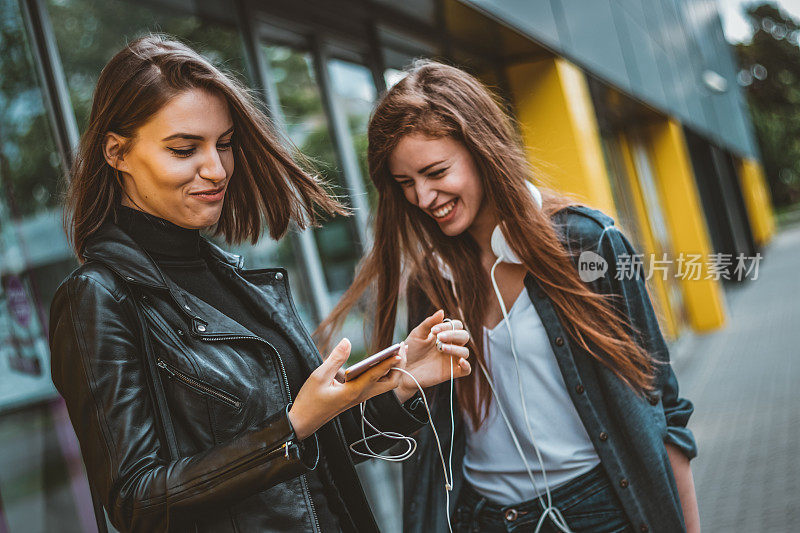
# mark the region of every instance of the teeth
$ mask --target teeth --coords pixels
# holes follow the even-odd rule
[[[442,218],[448,215],[453,209],[455,204],[455,200],[452,200],[442,207],[432,212],[435,218]]]

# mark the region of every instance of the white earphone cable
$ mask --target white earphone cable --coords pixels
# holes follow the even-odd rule
[[[509,333],[511,350],[515,363],[520,399],[527,431],[537,457],[541,469],[547,501],[546,507],[539,494],[539,501],[543,508],[543,513],[535,530],[538,533],[546,517],[553,515],[552,521],[563,533],[571,533],[569,528],[561,513],[553,504],[543,459],[533,434],[525,400],[518,357],[516,352],[513,332],[507,310],[495,278],[495,268],[505,259],[501,256],[497,258],[490,271],[490,276],[496,297],[499,303],[505,324]],[[522,459],[533,485],[535,493],[539,493],[533,474],[522,451],[515,434],[495,391],[485,367],[481,364],[482,370],[491,388],[508,428],[512,435],[516,448]]]
[[[350,450],[356,455],[393,462],[401,462],[412,456],[417,447],[417,441],[412,437],[406,436],[396,432],[385,432],[377,428],[366,419],[365,412],[365,403],[361,402],[360,406],[361,418],[362,438],[350,444]],[[453,386],[454,376],[453,360],[450,356],[450,400],[451,430],[450,447],[448,460],[446,463],[439,436],[432,419],[430,408],[422,387],[416,378],[408,370],[397,368],[391,369],[408,375],[412,379],[420,393],[428,416],[428,420],[432,429],[441,461],[445,480],[446,514],[449,532],[452,533],[452,527],[449,510],[450,492],[453,488],[452,458],[454,433]],[[409,448],[399,455],[382,455],[372,450],[369,445],[369,440],[381,437],[406,442]],[[368,453],[357,450],[356,445],[363,443]],[[366,426],[371,428],[376,434],[366,436]]]

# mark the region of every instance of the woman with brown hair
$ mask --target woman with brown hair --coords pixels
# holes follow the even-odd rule
[[[319,213],[344,213],[345,209],[292,159],[244,88],[186,45],[157,35],[133,41],[109,61],[98,80],[88,127],[81,139],[66,198],[65,223],[81,265],[62,282],[50,307],[50,334],[53,382],[64,398],[80,444],[101,532],[105,530],[104,510],[116,528],[123,531],[378,531],[354,468],[353,443],[362,438],[361,417],[383,430],[412,433],[426,420],[402,403],[410,398],[396,389],[408,353],[418,361],[443,359],[430,332],[443,322],[436,312],[412,332],[396,354],[345,383],[336,378],[351,349],[344,338],[323,362],[295,310],[284,268],[245,270],[241,258],[226,252],[199,234],[202,228],[230,243],[259,239],[265,219],[273,239],[281,238],[292,220],[301,228],[317,224]],[[448,350],[466,350],[467,333],[451,324]],[[379,435],[369,443],[373,450],[385,449],[394,442]]]
[[[496,99],[479,81],[457,68],[434,62],[420,62],[380,100],[369,123],[369,173],[379,195],[373,249],[363,260],[355,282],[316,333],[324,344],[362,294],[372,287],[378,314],[373,339],[378,346],[392,339],[401,287],[407,295],[409,324],[437,308],[462,319],[471,335],[473,373],[457,382],[455,399],[447,383],[428,388],[433,422],[441,435],[448,426],[452,401],[458,404],[452,440],[441,445],[453,455],[451,479],[442,478],[430,428],[423,428],[416,437],[420,448],[414,460],[404,464],[404,518],[406,531],[445,531],[452,517],[458,531],[698,531],[698,516],[689,460],[697,454],[693,436],[686,426],[693,405],[678,396],[678,387],[641,272],[634,276],[619,276],[618,260],[636,253],[610,217],[551,191],[541,191],[530,182],[534,178],[513,122]],[[583,252],[609,266],[604,276],[584,282],[575,263]],[[443,485],[451,485],[450,506],[446,506]],[[412,386],[403,375],[399,389]]]

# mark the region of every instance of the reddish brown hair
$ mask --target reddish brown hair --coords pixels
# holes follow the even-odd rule
[[[132,42],[114,56],[102,70],[95,90],[88,126],[81,138],[77,155],[71,170],[65,201],[64,225],[75,253],[81,261],[86,241],[112,213],[123,194],[120,175],[103,157],[104,136],[111,131],[131,141],[135,139],[137,130],[177,94],[190,89],[203,89],[220,96],[227,102],[234,123],[233,148],[235,170],[230,180],[219,220],[211,229],[211,235],[222,235],[227,243],[237,243],[249,239],[254,245],[261,234],[266,219],[272,239],[277,239],[284,235],[291,219],[302,228],[318,224],[319,210],[328,214],[347,212],[342,205],[329,196],[318,180],[304,171],[295,160],[300,155],[289,152],[248,90],[233,77],[224,73],[187,45],[161,35],[151,35]],[[132,145],[129,141],[120,156]]]
[[[362,261],[353,284],[315,333],[321,345],[326,347],[348,313],[367,290],[376,298],[374,331],[371,340],[374,349],[392,342],[403,276],[411,286],[417,287],[434,307],[444,309],[448,316],[458,316],[459,307],[463,312],[468,331],[481,332],[489,299],[493,297],[488,273],[480,262],[480,249],[468,231],[454,237],[447,237],[432,218],[407,201],[399,184],[390,176],[388,158],[402,137],[417,132],[436,138],[450,137],[464,144],[474,159],[481,178],[486,201],[504,226],[510,246],[552,301],[570,337],[640,393],[652,388],[653,372],[651,356],[625,331],[631,325],[616,312],[608,298],[594,292],[582,281],[550,217],[574,201],[543,189],[544,207],[538,209],[525,185],[532,173],[513,122],[496,97],[475,78],[455,67],[428,61],[415,64],[408,74],[382,97],[370,120],[368,158],[370,175],[379,195],[373,248]],[[487,414],[491,396],[489,386],[473,360],[473,373],[456,384],[459,402],[476,428]],[[458,301],[435,261],[434,251],[452,270]],[[483,359],[482,336],[473,335],[471,358]]]

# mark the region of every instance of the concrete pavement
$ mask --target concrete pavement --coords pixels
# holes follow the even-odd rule
[[[703,336],[695,336],[673,347],[674,366],[681,386],[681,394],[694,402],[696,411],[689,424],[698,441],[699,455],[692,463],[704,532],[747,533],[800,531],[800,224],[780,232],[762,253],[758,279],[730,289],[727,294],[729,320],[725,329]]]

